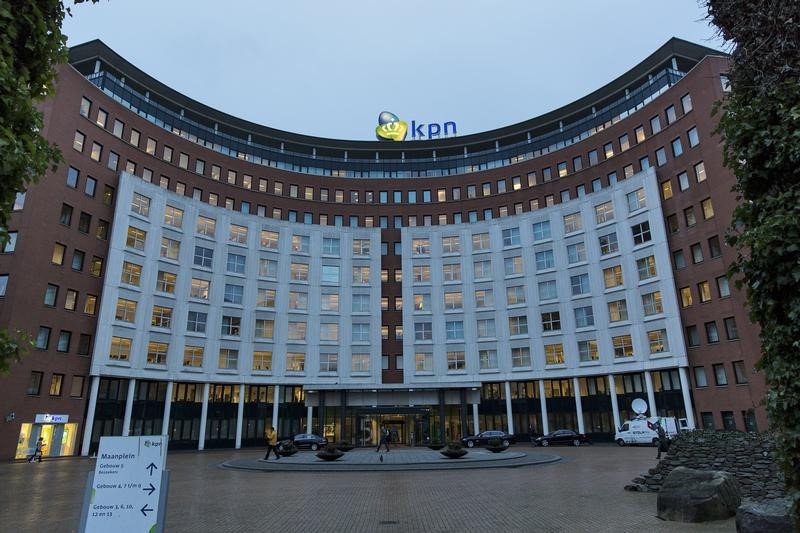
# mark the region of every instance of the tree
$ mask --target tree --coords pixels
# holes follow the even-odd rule
[[[56,84],[55,65],[66,62],[68,55],[66,37],[60,32],[64,17],[69,11],[60,0],[13,0],[0,3],[0,241],[6,242],[8,222],[17,193],[25,191],[28,185],[36,182],[50,169],[55,170],[62,159],[59,149],[38,134],[43,125],[43,116],[36,105],[51,94]],[[11,334],[0,331],[0,373],[8,373],[9,363],[18,360],[30,340],[25,334]],[[77,4],[86,0],[73,0]]]
[[[800,134],[800,7],[797,0],[766,1],[706,0],[710,19],[725,40],[733,45],[730,75],[731,92],[721,106],[723,112],[718,129],[724,141],[725,164],[737,175],[735,189],[740,199],[727,240],[737,251],[737,259],[728,274],[736,277],[738,286],[745,286],[751,319],[761,326],[762,355],[758,365],[764,372],[769,388],[766,400],[771,427],[775,431],[796,527],[800,527]]]

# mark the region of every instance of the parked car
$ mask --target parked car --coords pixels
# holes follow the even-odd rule
[[[481,432],[476,435],[462,438],[461,441],[464,445],[471,448],[477,445],[488,445],[490,439],[499,439],[504,447],[515,442],[515,437],[502,431],[491,430]]]
[[[327,445],[328,441],[326,438],[313,434],[298,434],[294,436],[293,441],[294,445],[298,448],[309,448],[314,451],[318,450],[318,449]]]
[[[534,445],[542,446],[546,447],[552,444],[562,444],[578,446],[582,444],[591,444],[591,442],[585,434],[566,429],[561,429],[549,433],[545,435],[538,437],[533,441]]]

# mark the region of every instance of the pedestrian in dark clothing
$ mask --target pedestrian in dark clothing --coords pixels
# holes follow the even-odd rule
[[[43,455],[43,448],[45,445],[43,439],[43,437],[39,437],[36,444],[34,452],[29,456],[27,460],[30,463],[38,460],[41,464]]]
[[[659,460],[661,456],[662,452],[666,454],[668,452],[669,444],[669,440],[663,427],[660,422],[656,424],[656,430],[658,434],[658,447],[657,460]]]
[[[389,431],[384,424],[381,429],[380,440],[378,447],[377,446],[376,452],[380,452],[381,446],[385,446],[387,452],[391,451],[389,450],[390,435]]]

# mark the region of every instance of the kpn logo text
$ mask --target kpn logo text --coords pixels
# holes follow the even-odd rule
[[[376,130],[376,137],[380,140],[402,141],[406,139],[409,128],[408,124],[392,113],[387,111],[384,111],[379,114]],[[430,139],[442,136],[453,136],[457,134],[457,126],[455,122],[449,121],[442,124],[436,123],[417,123],[414,119],[411,122],[411,139],[414,140]]]

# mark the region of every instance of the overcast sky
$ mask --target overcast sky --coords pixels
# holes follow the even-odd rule
[[[459,135],[476,133],[520,122],[558,108],[594,90],[622,74],[674,36],[715,48],[721,48],[698,0],[561,0],[553,3],[536,0],[408,0],[395,2],[374,0],[294,0],[286,3],[257,0],[103,0],[99,3],[74,6],[63,27],[70,46],[98,38],[136,66],[172,88],[211,107],[260,124],[297,133],[343,139],[373,140],[379,112],[389,110],[407,122],[457,122]]]

